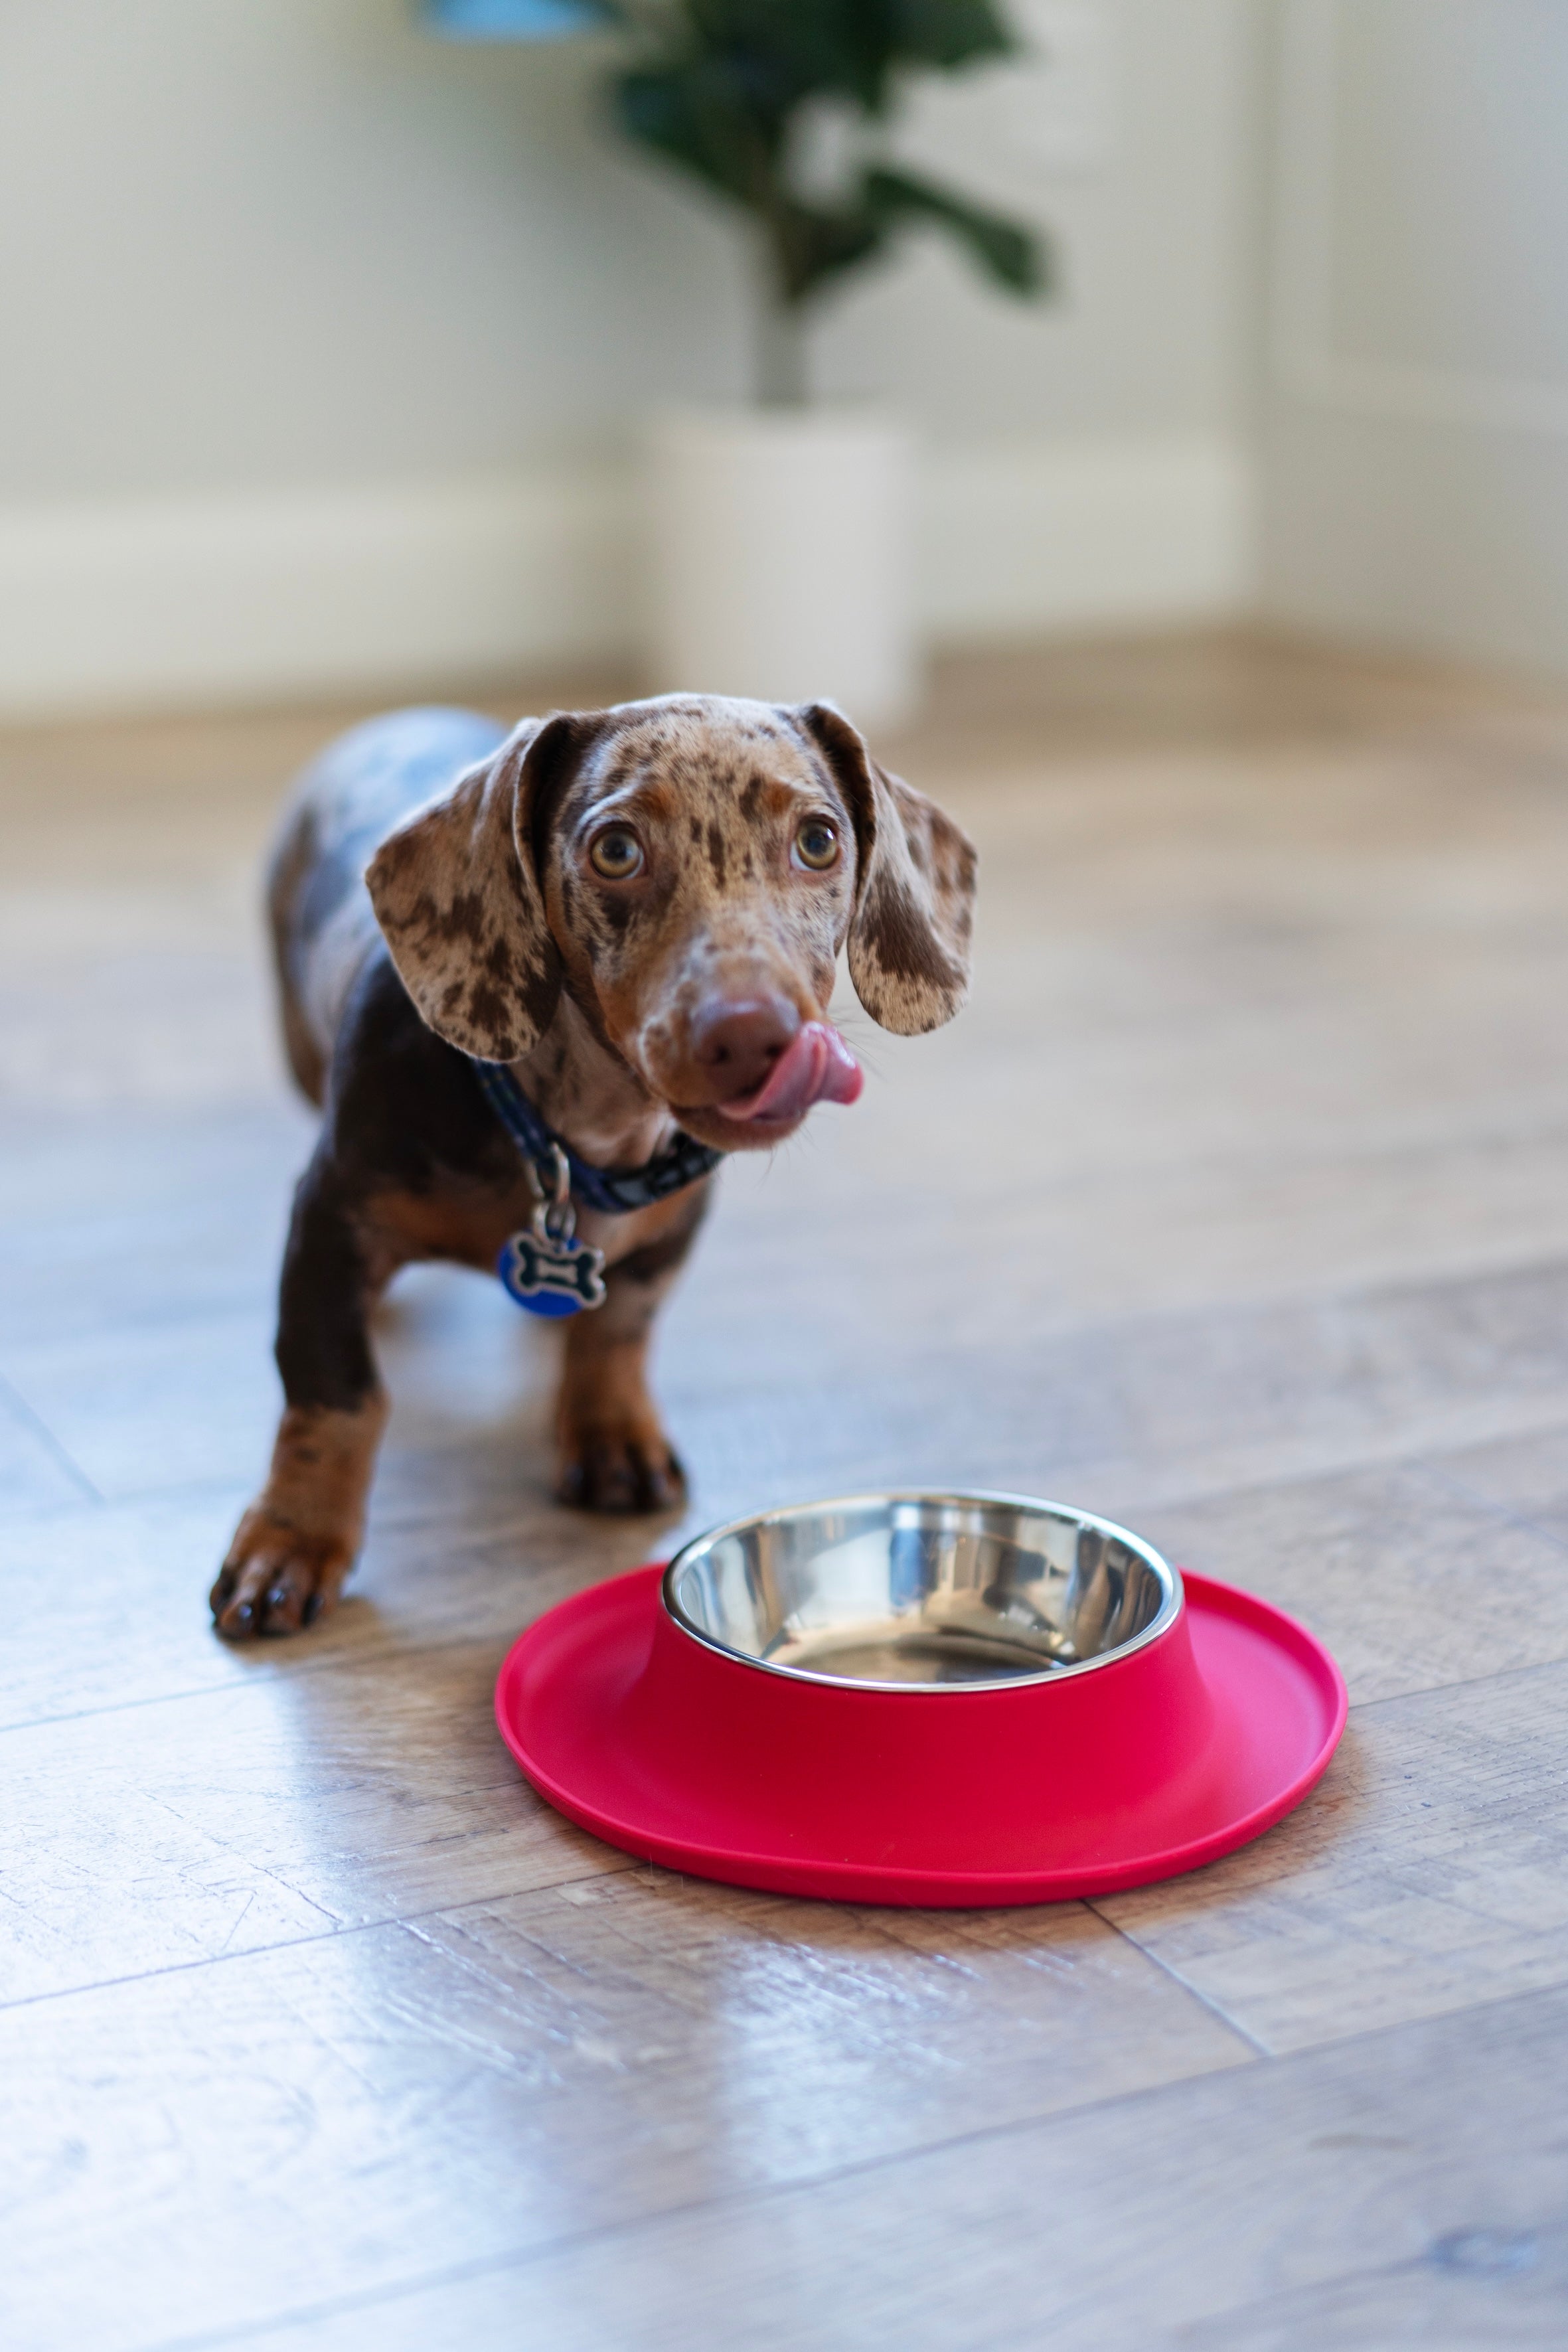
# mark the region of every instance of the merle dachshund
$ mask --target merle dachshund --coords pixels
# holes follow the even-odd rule
[[[282,1272],[278,1354],[286,1402],[266,1486],[243,1517],[210,1598],[219,1629],[232,1638],[293,1633],[331,1607],[356,1553],[385,1404],[367,1333],[372,1302],[400,1265],[437,1257],[491,1271],[512,1236],[532,1234],[574,1297],[520,1289],[522,1303],[569,1315],[557,1413],[560,1499],[600,1512],[662,1510],[681,1500],[685,1482],[645,1382],[649,1326],[704,1214],[709,1171],[722,1154],[775,1145],[822,1099],[853,1100],[861,1082],[854,1059],[826,1017],[840,949],[862,1005],[884,1029],[912,1035],[947,1022],[965,995],[975,857],[966,837],[938,808],[874,762],[859,733],[836,709],[682,695],[524,721],[510,733],[470,712],[416,709],[372,720],[335,742],[300,782],[272,861],[269,898],[289,1060],[300,1087],[324,1112],[319,1144],[299,1187]]]

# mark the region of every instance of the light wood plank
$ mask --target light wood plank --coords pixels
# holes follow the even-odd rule
[[[1078,1906],[970,1920],[794,1905],[637,1874],[397,1927],[377,1928],[0,2014],[0,2068],[17,2119],[0,2154],[15,2242],[3,2284],[17,2344],[93,2344],[109,2352],[260,2322],[337,2295],[384,2292],[431,2270],[493,2262],[639,2218],[869,2164],[963,2133],[1252,2060],[1247,2046],[1123,1940]],[[433,2341],[458,2341],[451,2316],[434,2322]]]
[[[364,1559],[339,1610],[309,1642],[233,1647],[214,1635],[204,1598],[247,1496],[240,1486],[181,1490],[113,1506],[80,1506],[9,1520],[5,1537],[6,1635],[0,1646],[0,1730],[215,1691],[276,1692],[296,1675],[461,1640],[506,1643],[540,1611],[602,1576],[639,1564],[650,1545],[646,1523],[613,1523],[587,1541],[574,1517],[542,1501],[531,1509],[514,1500],[494,1525],[469,1528],[461,1508],[439,1524],[444,1457],[437,1460],[425,1514],[406,1524],[373,1524]],[[375,1706],[374,1684],[360,1684],[368,1710]]]
[[[93,1491],[85,1473],[18,1395],[0,1381],[0,1517],[78,1506]]]
[[[1142,1515],[1143,1531],[1181,1563],[1255,1591],[1297,1615],[1330,1645],[1356,1704],[1568,1658],[1568,1543],[1479,1497],[1441,1455],[1353,1475],[1258,1488]]]
[[[1181,1316],[1133,1318],[1021,1338],[1005,1289],[990,1311],[1009,1327],[985,1342],[970,1328],[921,1339],[872,1310],[871,1293],[895,1297],[926,1263],[911,1239],[907,1253],[867,1276],[857,1335],[827,1303],[815,1326],[809,1306],[788,1306],[786,1283],[753,1269],[752,1283],[767,1301],[768,1350],[710,1322],[700,1303],[679,1308],[666,1358],[665,1395],[697,1469],[703,1507],[735,1507],[870,1483],[969,1483],[1052,1494],[1155,1529],[1181,1499],[1447,1449],[1501,1432],[1568,1420],[1568,1271],[1557,1264],[1430,1285]],[[858,1368],[868,1346],[879,1358],[874,1382]],[[745,1277],[726,1262],[722,1299]]]
[[[42,1119],[25,1141],[14,1129],[0,1136],[0,1292],[5,1297],[4,1346],[50,1345],[239,1309],[271,1313],[292,1184],[309,1151],[313,1127],[289,1104],[215,1117],[210,1110],[123,1120],[107,1112]]]
[[[188,1961],[623,1867],[625,1858],[577,1832],[533,1796],[501,1744],[491,1717],[490,1695],[503,1644],[473,1642],[270,1676],[263,1652],[245,1689],[234,1686],[4,1734],[7,1801],[0,1818],[0,1868],[12,1896],[10,1948],[0,1951],[0,2001],[24,2000]]]
[[[268,1307],[250,1309],[43,1341],[4,1349],[0,1370],[105,1497],[116,1499],[201,1482],[260,1483],[281,1398],[270,1355],[274,1315]]]
[[[700,1261],[660,1350],[659,1390],[696,1474],[700,1518],[737,1507],[880,1478],[1025,1486],[1125,1515],[1158,1502],[1439,1449],[1568,1421],[1568,1262],[1415,1288],[1022,1335],[1004,1301],[994,1333],[906,1331],[889,1347],[867,1303],[855,1338],[826,1307],[819,1319],[802,1300],[798,1265],[748,1263],[719,1249],[711,1269]],[[101,1492],[117,1498],[199,1481],[250,1483],[264,1465],[278,1402],[269,1303],[241,1311],[108,1328],[99,1334],[0,1349],[0,1370]],[[390,1383],[404,1405],[384,1456],[378,1507],[388,1518],[472,1509],[486,1524],[542,1496],[551,1476],[543,1412],[551,1359],[489,1284],[456,1274],[446,1280],[466,1301],[447,1345],[390,1323],[382,1345]],[[853,1266],[854,1234],[816,1225],[811,1246],[826,1276]],[[887,1297],[924,1261],[913,1243],[880,1269]],[[881,1366],[869,1386],[860,1365],[868,1338]]]
[[[1327,1780],[1301,1810],[1257,1843],[1191,1877],[1100,1899],[1098,1908],[1268,2051],[1292,2051],[1407,2020],[1464,2011],[1535,1988],[1568,1983],[1568,1842],[1561,1794],[1568,1773],[1568,1665],[1510,1673],[1357,1709]]]
[[[747,2352],[1184,2352],[1192,2346],[1248,2346],[1270,2305],[1310,2313],[1385,2280],[1373,2316],[1397,2306],[1402,2279],[1428,2333],[1265,2334],[1269,2352],[1360,2351],[1415,2340],[1448,2352],[1480,2345],[1542,2342],[1541,2286],[1557,2270],[1568,2214],[1561,2112],[1568,2084],[1568,1998],[1556,1992],[1288,2060],[1208,2076],[765,2196],[742,2194],[465,2277],[456,2257],[428,2287],[314,2315],[302,2296],[281,2340],[294,2352],[421,2352],[433,2342],[461,2344],[470,2352],[682,2352],[695,2345],[744,2346]],[[1536,2250],[1535,2268],[1458,2269],[1454,2252],[1479,2233]],[[1479,2305],[1486,2333],[1465,2332]]]
[[[1568,2225],[1559,2212],[1534,2228],[1484,2223],[1447,2232],[1421,2261],[1396,2263],[1365,2276],[1265,2300],[1217,2321],[1198,2324],[1181,2335],[1182,2352],[1559,2352],[1568,2312]]]
[[[292,1174],[316,1128],[315,1113],[279,1088],[261,1103],[112,1104],[85,1097],[73,1105],[0,1110],[0,1212],[5,1222],[6,1286],[28,1272],[9,1246],[17,1234],[31,1235],[58,1253],[69,1252],[73,1233],[106,1213],[134,1215],[162,1274],[174,1275],[174,1250],[162,1244],[176,1201],[203,1221],[232,1215],[230,1236],[241,1252],[222,1265],[228,1282],[255,1280],[246,1239],[256,1202],[273,1204],[276,1187]],[[31,1270],[38,1282],[70,1279],[71,1268],[47,1265]]]
[[[1568,1423],[1538,1434],[1501,1440],[1490,1445],[1447,1457],[1433,1466],[1444,1483],[1459,1495],[1510,1512],[1558,1542],[1568,1546]]]

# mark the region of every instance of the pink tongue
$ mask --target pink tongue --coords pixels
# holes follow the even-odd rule
[[[851,1105],[859,1096],[864,1076],[854,1056],[836,1029],[820,1022],[805,1024],[780,1058],[756,1095],[721,1105],[725,1116],[740,1120],[794,1118],[821,1099]]]

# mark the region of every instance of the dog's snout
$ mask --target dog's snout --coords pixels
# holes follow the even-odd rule
[[[693,1018],[691,1032],[693,1056],[708,1076],[720,1099],[748,1093],[763,1083],[801,1027],[801,1013],[783,997],[770,996],[759,999],[714,1001],[702,1007]]]

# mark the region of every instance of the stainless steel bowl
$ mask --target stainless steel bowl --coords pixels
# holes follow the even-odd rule
[[[1150,1643],[1173,1622],[1183,1605],[1179,1574],[1139,1538],[1107,1521],[1058,1504],[1006,1495],[910,1491],[805,1504],[730,1523],[690,1542],[671,1562],[663,1580],[664,1604],[677,1625],[699,1643],[774,1674],[882,1689],[1005,1687],[1088,1672]]]

